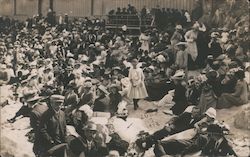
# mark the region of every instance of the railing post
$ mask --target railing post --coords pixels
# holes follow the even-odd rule
[[[42,13],[42,1],[44,0],[38,0],[38,14],[41,15]]]
[[[16,9],[17,3],[16,5],[16,0],[13,1],[14,5],[13,3],[13,7],[14,11],[13,9],[14,13],[13,12],[14,16],[17,14],[16,11],[17,7]]]

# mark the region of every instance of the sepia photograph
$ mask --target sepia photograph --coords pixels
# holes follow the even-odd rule
[[[245,0],[0,0],[0,157],[250,157],[250,34],[249,30],[250,0]]]

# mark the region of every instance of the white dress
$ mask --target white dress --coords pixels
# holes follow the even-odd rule
[[[193,31],[194,30],[188,30],[190,31],[186,32],[185,36],[185,40],[186,40],[188,44],[186,50],[188,53],[189,54],[190,54],[193,61],[195,61],[198,55],[198,51],[196,43],[196,38],[197,40],[198,33]]]
[[[143,72],[144,71],[140,68],[130,68],[129,73],[130,84],[128,92],[128,97],[132,99],[143,99],[149,96],[148,95],[145,85],[144,80],[144,77],[145,79]]]
[[[145,34],[142,33],[139,38],[139,39],[141,43],[141,50],[145,51],[149,51],[149,43],[150,37],[145,35]]]

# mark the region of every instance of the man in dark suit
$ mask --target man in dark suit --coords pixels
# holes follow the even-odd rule
[[[34,144],[34,148],[36,148],[35,154],[38,156],[46,156],[48,150],[54,146],[61,144],[65,142],[66,130],[66,124],[65,115],[63,111],[60,108],[64,101],[64,96],[58,95],[52,95],[50,98],[49,108],[42,116],[40,122],[38,132],[37,130]],[[63,156],[59,152],[58,156]]]
[[[105,156],[108,154],[108,150],[103,137],[104,136],[97,132],[97,125],[92,122],[89,122],[86,126],[81,129],[83,130],[82,133],[81,132],[80,137],[74,139],[70,142],[69,147],[76,156],[91,157],[98,157]]]
[[[202,119],[202,116],[198,113],[200,112],[199,108],[198,108],[194,106],[188,106],[185,111],[180,115],[179,116],[172,119],[161,129],[157,131],[156,132],[145,139],[145,143],[142,142],[141,147],[145,149],[147,149],[149,148],[159,140],[163,139],[163,138],[186,130],[194,127],[194,124]]]

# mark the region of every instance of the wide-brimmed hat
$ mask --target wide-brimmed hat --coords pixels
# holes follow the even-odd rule
[[[187,42],[180,42],[175,45],[176,46],[187,46],[188,45]]]
[[[211,118],[216,119],[216,110],[213,108],[211,107],[204,113]]]
[[[110,88],[114,88],[118,89],[119,87],[119,85],[115,84],[111,84],[109,88],[112,89]]]
[[[117,66],[115,67],[113,67],[112,70],[122,71],[121,70],[121,68]]]
[[[192,111],[195,106],[193,105],[191,105],[187,107],[184,111],[184,112],[189,113],[193,112]]]
[[[63,103],[65,98],[64,96],[60,95],[51,95],[50,100],[54,102],[58,102]]]
[[[173,76],[170,78],[177,80],[184,79],[185,78],[185,74],[184,70],[177,70]]]
[[[37,95],[35,95],[35,96],[30,98],[26,100],[26,102],[31,103],[39,100],[44,98],[45,97],[41,97]]]
[[[220,34],[217,32],[212,32],[211,34],[211,38],[217,38]]]
[[[107,87],[102,86],[104,85],[99,85],[101,86],[98,86],[99,91],[100,90],[107,95],[109,94],[109,93],[106,88]]]
[[[70,66],[67,66],[65,70],[70,70],[70,71],[74,69]]]

